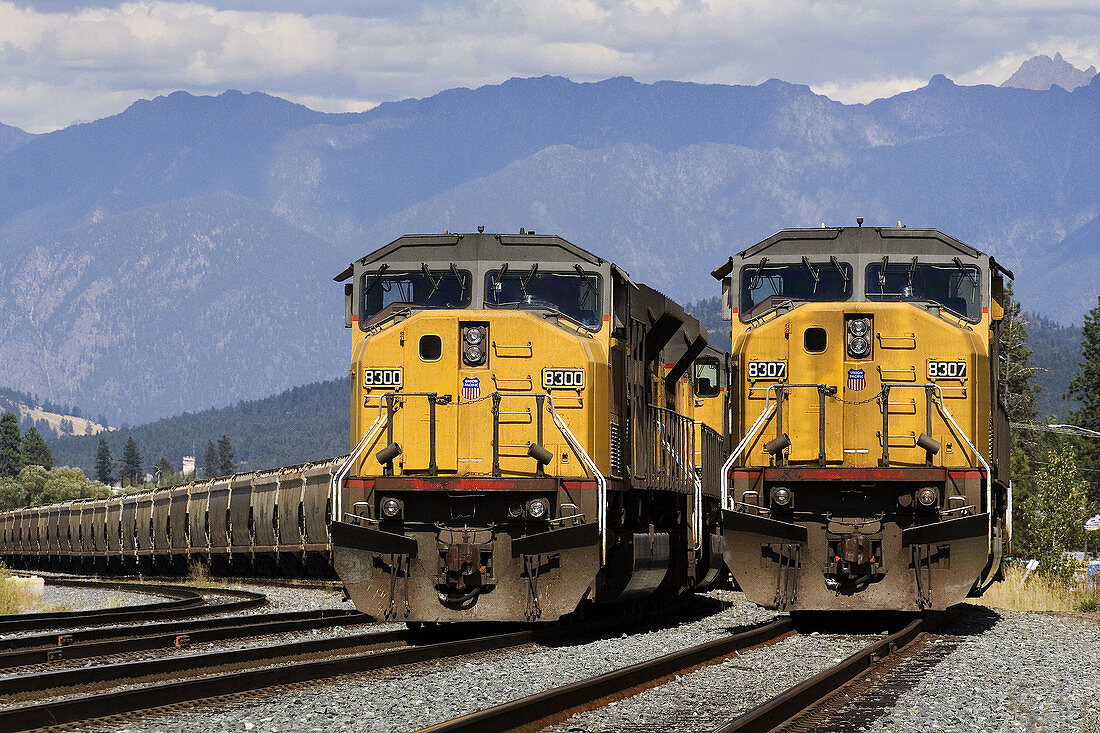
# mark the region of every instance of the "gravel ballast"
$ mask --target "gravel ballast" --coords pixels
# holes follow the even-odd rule
[[[533,645],[465,661],[445,661],[406,672],[361,679],[348,679],[213,708],[205,707],[172,716],[150,718],[122,726],[90,728],[99,731],[158,731],[190,733],[198,727],[211,731],[271,731],[358,730],[386,732],[407,731],[568,682],[593,676],[723,636],[731,630],[770,621],[776,614],[744,601],[741,594],[715,590],[711,598],[735,603],[699,619],[645,632],[615,636],[581,644],[555,647]]]
[[[26,612],[35,612],[43,610],[58,611],[86,611],[104,608],[120,608],[128,606],[160,603],[166,601],[165,597],[144,593],[114,590],[58,586],[46,584],[41,602],[37,607],[31,608]]]
[[[726,660],[677,677],[672,681],[596,710],[579,714],[548,730],[558,733],[609,731],[710,731],[773,696],[823,670],[832,666],[869,643],[874,637],[821,634],[795,635],[772,645],[744,652]]]
[[[195,731],[300,731],[359,730],[386,733],[408,731],[565,683],[592,676],[715,638],[731,629],[768,620],[776,615],[740,599],[732,606],[709,616],[666,628],[562,647],[531,646],[457,662],[443,662],[398,673],[365,678],[351,678],[216,706],[199,706],[189,711],[85,730],[184,733]],[[880,717],[858,730],[969,733],[1019,731],[1083,733],[1090,706],[1100,706],[1100,681],[1094,672],[1100,664],[1100,617],[1002,611],[974,606],[942,632],[955,647]],[[794,637],[695,671],[602,710],[581,714],[555,727],[555,731],[637,730],[705,731],[839,660],[867,642],[867,637],[820,634]],[[739,594],[716,592],[715,597],[739,599]]]
[[[956,649],[910,690],[902,694],[893,708],[877,719],[872,730],[965,733],[993,731],[1026,731],[1030,733],[1093,733],[1100,730],[1100,717],[1095,716],[1091,732],[1084,724],[1091,710],[1100,710],[1100,617],[1023,612],[974,606],[942,633],[962,636]]]

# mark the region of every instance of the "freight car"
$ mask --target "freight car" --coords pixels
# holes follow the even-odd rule
[[[110,498],[82,500],[0,513],[0,554],[11,567],[115,573],[124,572],[185,572],[190,563],[206,563],[217,573],[305,574],[320,575],[331,573],[331,548],[328,527],[332,512],[331,480],[344,458],[227,476],[143,493],[125,494]]]
[[[998,576],[1010,527],[1008,422],[998,387],[997,364],[1004,313],[1003,279],[1012,275],[991,257],[934,229],[860,227],[784,230],[734,256],[712,274],[722,281],[725,314],[732,322],[733,379],[731,387],[736,445],[722,471],[722,521],[726,561],[749,598],[765,606],[798,610],[943,608],[980,593]]]
[[[722,570],[722,540],[718,525],[721,464],[727,452],[726,385],[727,355],[709,346],[703,328],[677,304],[647,286],[633,282],[623,270],[557,236],[485,234],[404,236],[352,264],[335,279],[345,283],[345,324],[351,331],[351,455],[333,480],[336,521],[331,526],[335,567],[357,608],[378,617],[416,622],[554,620],[588,605],[667,599],[714,582]]]

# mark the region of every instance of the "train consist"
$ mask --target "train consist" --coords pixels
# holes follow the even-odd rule
[[[556,236],[479,234],[405,236],[355,262],[336,278],[345,284],[345,325],[352,330],[351,458],[334,480],[333,495],[340,498],[331,529],[335,567],[357,608],[378,617],[410,621],[555,620],[583,606],[666,598],[713,584],[724,566],[719,517],[720,467],[727,453],[726,354],[709,346],[700,324],[664,295],[632,280],[620,268]]]
[[[554,620],[595,604],[658,602],[711,586],[729,570],[750,600],[786,610],[921,610],[946,607],[981,592],[998,577],[1011,526],[1007,421],[996,379],[1006,271],[993,258],[933,229],[859,227],[785,230],[737,254],[716,270],[731,331],[732,355],[709,344],[704,329],[678,305],[606,261],[558,237],[525,233],[404,236],[352,264],[336,278],[345,290],[345,324],[351,331],[351,453],[330,461],[234,476],[151,492],[0,513],[0,555],[13,565],[105,571],[181,570],[196,560],[230,572],[338,573],[357,608],[378,618],[420,622]]]
[[[860,228],[785,230],[737,254],[712,274],[722,281],[726,316],[732,320],[732,350],[736,366],[730,386],[736,445],[723,469],[723,529],[726,561],[748,597],[765,606],[795,610],[882,609],[916,610],[947,607],[980,592],[998,577],[1010,525],[1008,422],[998,389],[997,366],[1003,311],[1003,277],[1012,275],[988,256],[934,229]]]
[[[331,572],[331,550],[328,526],[331,519],[331,481],[346,457],[212,479],[169,488],[102,499],[87,499],[0,513],[0,554],[11,567],[109,573],[144,572],[183,573],[191,563],[205,563],[218,573],[268,573],[324,575]]]

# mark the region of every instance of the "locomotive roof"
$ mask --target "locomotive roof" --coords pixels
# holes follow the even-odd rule
[[[530,261],[575,263],[579,260],[597,266],[605,264],[605,260],[556,235],[543,235],[525,232],[518,234],[470,233],[418,234],[405,235],[359,259],[333,279],[338,282],[351,278],[355,264],[366,265],[382,260],[420,262],[458,263],[480,261]]]
[[[770,257],[783,257],[845,255],[872,255],[945,256],[978,259],[986,254],[934,228],[862,227],[802,228],[785,229],[738,253],[711,273],[717,279],[725,278],[737,265],[737,261],[764,254]],[[990,257],[991,266],[1003,271],[1011,278],[1012,274]]]

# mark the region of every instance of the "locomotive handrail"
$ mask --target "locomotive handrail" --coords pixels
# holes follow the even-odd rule
[[[934,389],[939,397],[936,403],[938,409],[957,434],[968,446],[976,459],[985,470],[985,486],[986,510],[989,515],[987,532],[989,551],[992,552],[993,536],[992,472],[988,463],[956,421],[946,406],[942,388],[936,383],[916,383],[912,384],[889,384],[889,390],[906,388],[927,390]],[[758,417],[723,466],[722,473],[722,505],[724,510],[729,504],[729,472],[734,462],[757,432],[761,429],[777,406],[771,405],[771,391],[778,389],[803,388],[820,388],[821,385],[805,384],[788,384],[780,383],[767,387],[764,408]]]
[[[597,485],[597,525],[600,536],[601,552],[601,564],[606,563],[607,537],[607,489],[606,480],[595,463],[584,450],[558,415],[554,406],[553,396],[547,393],[542,393],[546,396],[548,405],[552,418],[576,455],[582,459],[592,473]]]
[[[687,468],[668,440],[665,436],[665,427],[659,417],[659,411],[656,422],[660,431],[661,441],[686,477],[693,482],[694,494],[694,509],[692,515],[692,523],[695,536],[695,544],[693,550],[698,551],[702,546],[702,482],[696,472]],[[691,452],[694,458],[694,445]],[[692,429],[696,422],[692,421]],[[691,435],[694,436],[694,430]]]
[[[723,465],[721,478],[722,484],[721,498],[723,511],[729,507],[729,472],[734,462],[747,446],[750,440],[754,438],[756,432],[762,428],[776,408],[770,404],[770,388],[767,389],[765,406],[756,420],[735,448]]]
[[[383,423],[382,400],[379,400],[378,415],[346,460],[333,475],[330,489],[333,514],[337,521],[342,521],[343,517],[342,500],[342,487],[343,481],[368,444],[373,438],[376,431],[380,429]],[[394,394],[390,392],[382,397]]]
[[[991,553],[993,549],[993,527],[992,474],[991,467],[955,420],[946,406],[942,389],[938,384],[932,383],[902,385],[898,384],[891,385],[891,389],[900,388],[907,388],[934,389],[938,394],[937,407],[954,429],[957,435],[964,440],[978,461],[985,470],[985,482],[986,510],[989,515],[987,536],[988,540],[988,548]]]

